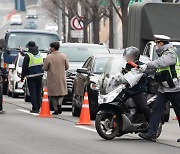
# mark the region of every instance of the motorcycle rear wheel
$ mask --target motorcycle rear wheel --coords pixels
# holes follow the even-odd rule
[[[109,114],[103,113],[105,114],[97,115],[96,118],[95,123],[96,129],[98,133],[102,138],[106,140],[110,140],[114,139],[117,135],[119,131],[120,126],[119,125],[118,119],[113,117],[113,116],[118,117],[115,115]],[[111,126],[111,123],[113,119],[113,126]]]

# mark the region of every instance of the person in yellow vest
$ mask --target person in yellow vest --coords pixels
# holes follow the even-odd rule
[[[25,46],[29,49],[28,51],[25,55],[22,68],[22,73],[21,80],[23,81],[26,76],[27,78],[27,82],[29,90],[31,103],[32,103],[32,110],[29,112],[34,113],[39,113],[40,105],[42,101],[42,96],[41,92],[42,86],[42,77],[44,73],[43,68],[42,70],[43,63],[43,59],[42,54],[38,51],[38,47],[35,43],[34,41],[29,41],[27,45]]]
[[[155,80],[159,82],[159,90],[158,88],[156,103],[151,116],[147,133],[140,133],[139,136],[144,139],[156,142],[156,136],[158,127],[162,117],[166,102],[169,101],[171,102],[173,108],[178,119],[179,125],[180,127],[180,69],[179,60],[177,55],[175,49],[171,43],[169,43],[170,37],[163,35],[154,35],[156,44],[157,45],[157,49],[156,51],[159,57],[158,59],[148,63],[140,68],[143,70],[153,69],[157,69],[156,73],[155,74]],[[177,142],[180,142],[180,139],[178,139]]]

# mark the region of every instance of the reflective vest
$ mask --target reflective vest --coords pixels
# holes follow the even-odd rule
[[[44,72],[42,68],[43,62],[42,54],[40,52],[36,55],[31,54],[33,53],[28,52],[27,54],[29,57],[29,61],[27,77],[32,77],[41,76],[45,73],[42,72]]]
[[[177,58],[175,66],[175,70],[177,77],[173,77],[172,75],[172,71],[170,66],[169,66],[162,68],[158,69],[157,72],[161,72],[167,70],[169,71],[171,78],[176,78],[180,79],[180,62],[178,57],[176,53],[172,50],[168,50],[168,51],[163,52],[166,53],[171,53],[175,54]]]

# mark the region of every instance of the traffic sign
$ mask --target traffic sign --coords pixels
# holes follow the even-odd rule
[[[72,18],[71,21],[71,27],[75,30],[83,30],[83,26],[84,28],[83,24],[82,19],[83,21],[83,17],[78,17],[76,16]]]
[[[74,38],[83,38],[83,30],[71,30],[71,37]]]

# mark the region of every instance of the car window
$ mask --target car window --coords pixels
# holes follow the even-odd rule
[[[90,63],[90,62],[92,58],[90,56],[86,61],[82,67],[83,68],[87,68],[89,63]]]
[[[150,52],[149,54],[151,44],[149,43],[148,43],[145,48],[143,55],[145,55],[149,57],[150,57]]]
[[[104,72],[104,69],[106,62],[111,58],[105,57],[101,58],[96,58],[93,66],[93,73],[96,74],[100,74]]]
[[[177,54],[179,59],[180,59],[180,45],[174,45],[175,48],[176,46],[176,50],[175,50]],[[158,56],[156,52],[156,47],[154,47],[153,54],[153,60],[158,59]]]
[[[17,48],[21,45],[24,50],[27,50],[26,45],[30,40],[35,41],[39,48],[40,49],[48,50],[49,48],[49,44],[53,42],[57,42],[59,40],[58,35],[54,34],[38,33],[33,33],[13,32],[15,33],[10,33],[8,40],[7,47],[10,48]]]
[[[93,47],[95,46],[91,47],[93,46],[86,46],[80,47],[82,46],[77,47],[71,46],[73,47],[69,46],[61,46],[60,48],[60,52],[61,52],[67,55],[69,61],[72,62],[85,62],[87,58],[91,56],[92,54],[103,53],[109,53],[108,49],[106,47],[102,46],[98,47],[99,46]]]
[[[106,64],[104,70],[105,77],[106,75],[107,77],[114,74],[119,73],[123,72],[122,71],[122,68],[125,68],[126,64],[127,63],[123,57],[122,58],[120,57],[116,58],[110,58]]]
[[[175,48],[176,46],[176,52],[178,56],[179,62],[180,60],[180,45],[174,45]]]

